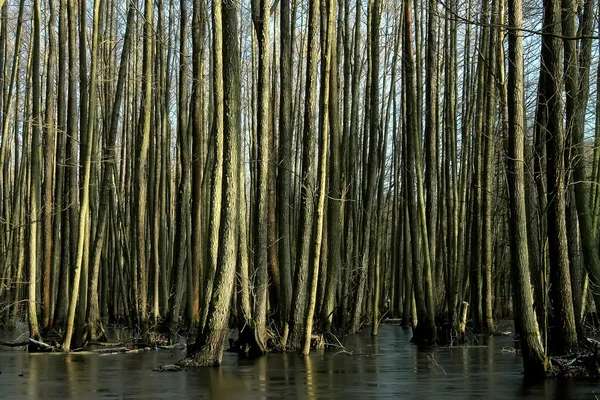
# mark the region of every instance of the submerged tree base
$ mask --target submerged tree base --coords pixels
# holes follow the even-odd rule
[[[187,368],[215,367],[219,367],[221,364],[221,360],[216,360],[214,356],[206,354],[207,355],[197,355],[193,357],[184,359],[175,364],[180,367]]]
[[[267,338],[261,338],[256,329],[251,328],[250,326],[246,325],[240,331],[237,340],[228,339],[230,347],[225,351],[230,352],[234,352],[245,355],[248,357],[253,358],[261,356],[275,347],[275,344],[269,334]]]
[[[415,327],[413,327],[413,335],[411,339],[412,343],[423,346],[431,346],[436,345],[437,341],[437,329],[435,321],[423,319],[423,321],[419,321]]]

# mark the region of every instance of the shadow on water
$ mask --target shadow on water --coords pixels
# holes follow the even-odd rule
[[[532,384],[523,382],[521,359],[516,352],[506,350],[515,346],[513,339],[508,337],[482,338],[480,343],[470,346],[450,348],[419,348],[409,343],[411,332],[389,325],[381,328],[379,337],[373,338],[367,333],[346,338],[345,344],[354,354],[315,353],[309,357],[301,357],[295,354],[273,354],[254,360],[246,360],[229,353],[225,354],[223,367],[181,372],[152,372],[157,366],[174,363],[186,355],[181,351],[148,352],[135,354],[103,355],[30,354],[13,351],[0,351],[0,399],[32,398],[58,398],[62,399],[117,398],[159,399],[170,398],[210,398],[225,399],[258,398],[345,399],[390,398],[444,399],[491,398],[505,399],[524,398],[547,399],[600,399],[600,382],[565,380],[553,380]]]

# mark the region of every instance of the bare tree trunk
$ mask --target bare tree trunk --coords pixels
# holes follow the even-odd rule
[[[330,124],[330,148],[329,195],[327,211],[328,270],[325,291],[325,299],[321,314],[321,318],[327,330],[331,330],[332,319],[335,305],[336,295],[342,262],[342,242],[343,210],[342,206],[343,190],[341,178],[341,144],[342,140],[339,121],[338,56],[339,51],[337,40],[332,38],[330,54],[331,59],[329,91],[329,107],[328,111]]]
[[[523,35],[519,30],[522,26],[522,13],[523,5],[521,0],[508,0],[508,24],[515,28],[508,31],[509,48],[508,101],[509,108],[508,173],[511,218],[510,219],[512,266],[515,289],[515,316],[521,329],[520,338],[525,374],[532,376],[544,376],[547,366],[547,361],[544,355],[539,331],[533,308],[529,271],[525,201],[525,185],[523,160],[524,156],[524,135],[525,112],[523,99],[524,83],[523,50]]]
[[[334,23],[334,19],[336,7],[336,1],[334,0],[322,9],[327,11],[327,30],[324,53],[324,73],[322,82],[323,110],[320,121],[320,143],[318,173],[318,192],[317,205],[315,219],[312,268],[310,272],[310,288],[305,321],[305,327],[303,347],[301,355],[309,356],[312,336],[313,319],[315,312],[318,280],[321,258],[321,254],[325,208],[325,204],[327,181],[328,128],[329,122],[330,78],[332,48],[332,44],[335,39]]]
[[[70,287],[70,274],[69,239],[70,234],[68,218],[68,199],[65,193],[68,187],[68,169],[66,155],[67,138],[66,131],[67,99],[66,87],[67,81],[67,30],[66,14],[67,0],[59,0],[58,55],[57,105],[58,112],[57,117],[58,147],[57,164],[57,181],[55,195],[57,202],[57,211],[55,225],[55,238],[60,234],[61,242],[55,247],[54,258],[55,268],[60,270],[57,287],[57,303],[54,310],[54,316],[53,326],[63,327],[66,320]]]
[[[128,10],[126,28],[118,73],[114,103],[111,112],[110,126],[104,146],[104,153],[108,163],[103,175],[100,199],[102,199],[98,213],[98,217],[96,233],[93,250],[92,269],[92,276],[94,276],[95,271],[99,269],[105,238],[108,230],[107,226],[107,222],[110,215],[108,209],[110,201],[113,196],[113,190],[112,186],[114,181],[116,158],[116,148],[111,144],[115,143],[117,135],[125,82],[127,75],[127,68],[130,56],[132,37],[131,29],[133,29],[135,10],[133,3],[130,3]],[[100,323],[99,313],[95,312],[99,309],[99,305],[91,297],[88,313],[88,319],[92,339],[96,335],[94,331],[102,330]]]
[[[29,226],[28,293],[27,314],[28,318],[29,334],[32,339],[39,340],[40,336],[36,308],[37,293],[36,289],[38,260],[37,255],[38,251],[37,240],[38,215],[40,215],[41,201],[41,142],[40,103],[41,99],[40,76],[40,56],[41,50],[40,46],[41,26],[41,8],[39,0],[34,0],[33,11],[33,46],[31,51],[32,61],[32,123],[31,162],[31,187],[29,207]]]
[[[489,87],[485,96],[485,114],[487,119],[484,123],[482,142],[483,151],[482,182],[482,219],[483,223],[482,232],[482,253],[481,257],[483,268],[483,292],[482,317],[484,330],[491,332],[495,330],[493,310],[493,234],[493,226],[492,222],[494,205],[493,204],[493,189],[496,159],[495,152],[496,133],[495,129],[496,111],[497,106],[496,97],[497,86],[493,82],[496,72],[496,58],[497,52],[496,48],[500,45],[496,38],[499,36],[494,28],[489,34],[488,57],[489,63],[487,70],[486,87]],[[498,1],[496,0],[493,5],[491,24],[497,24],[497,13]]]
[[[179,86],[177,132],[181,171],[181,176],[178,186],[178,200],[175,242],[175,247],[173,256],[175,279],[173,283],[175,287],[175,292],[170,319],[170,341],[176,340],[179,317],[184,308],[184,293],[186,286],[186,263],[189,237],[188,222],[190,218],[190,197],[191,185],[190,181],[191,157],[189,146],[188,121],[188,48],[187,44],[188,24],[188,11],[186,3],[182,1],[180,11],[179,72]]]
[[[223,187],[223,204],[219,236],[220,243],[213,295],[210,303],[209,318],[203,329],[198,328],[198,335],[194,349],[187,356],[192,357],[191,364],[208,366],[220,364],[227,334],[231,295],[234,284],[237,242],[237,232],[236,227],[238,219],[238,155],[239,149],[237,143],[241,123],[240,94],[241,81],[240,76],[238,34],[238,23],[239,5],[214,2],[213,7],[213,17],[215,33],[221,32],[221,23],[224,28],[222,35],[216,35],[215,41],[222,41],[222,62],[216,61],[214,67],[222,66],[223,86],[224,91],[215,100],[223,99],[224,118]],[[222,17],[214,18],[216,13],[222,13]]]
[[[148,151],[150,142],[152,114],[152,91],[153,81],[152,77],[153,41],[152,37],[154,32],[153,21],[154,13],[152,0],[145,0],[144,7],[144,28],[142,74],[142,95],[140,100],[141,110],[139,117],[139,127],[135,166],[137,203],[135,207],[137,214],[135,230],[137,242],[137,262],[139,303],[140,325],[143,335],[147,335],[148,325],[147,302],[148,298],[147,265],[147,248],[146,244],[147,228],[148,167]],[[185,164],[181,167],[186,168]]]
[[[48,54],[44,132],[44,168],[45,172],[43,188],[44,196],[44,217],[42,291],[42,309],[43,313],[42,326],[47,327],[51,325],[52,298],[51,293],[53,246],[53,197],[56,155],[55,120],[55,87],[54,83],[56,68],[56,34],[55,30],[56,20],[56,9],[54,0],[48,0],[49,15],[47,32],[48,38]]]
[[[404,43],[407,91],[406,96],[407,103],[406,122],[407,145],[409,154],[408,173],[408,194],[412,218],[410,222],[411,228],[412,253],[414,269],[414,287],[419,315],[419,324],[414,332],[413,341],[428,343],[434,343],[437,335],[434,318],[433,284],[428,235],[427,231],[423,181],[422,176],[422,162],[420,138],[418,130],[415,77],[412,40],[412,24],[411,15],[412,5],[410,0],[405,4],[405,39]],[[418,260],[419,251],[423,251],[422,266]],[[415,186],[417,188],[416,199],[412,194]],[[418,248],[420,239],[421,249]]]
[[[563,126],[563,109],[561,91],[561,41],[558,37],[544,36],[541,67],[547,70],[547,80],[542,90],[545,96],[545,102],[543,106],[547,107],[548,119],[546,127],[546,142],[548,147],[547,158],[547,171],[548,187],[547,191],[548,205],[547,219],[551,288],[551,296],[553,304],[554,330],[552,337],[552,346],[557,354],[565,354],[577,344],[569,267],[565,201],[566,193],[565,144],[565,136]],[[558,0],[548,0],[545,2],[544,27],[546,32],[556,35],[560,33],[560,4]]]
[[[600,284],[600,256],[596,234],[597,230],[588,201],[587,177],[586,168],[583,159],[584,123],[589,93],[589,73],[591,46],[589,37],[592,33],[591,15],[593,6],[586,3],[583,18],[580,28],[582,35],[587,38],[582,39],[581,46],[582,50],[578,57],[576,40],[564,39],[564,65],[566,100],[567,136],[572,144],[570,160],[573,164],[573,180],[575,184],[575,192],[584,262],[590,279],[594,286]],[[565,37],[572,37],[576,36],[575,18],[577,13],[577,4],[571,0],[566,0],[561,3],[563,28],[562,32]],[[596,289],[592,292],[596,305],[600,304],[600,293]]]
[[[438,66],[437,23],[437,2],[433,0],[427,0],[427,19],[426,68],[425,72],[426,76],[425,133],[425,183],[427,228],[429,241],[428,245],[432,264],[436,263],[437,258],[436,227],[438,208],[437,178],[438,170],[438,134]],[[451,86],[448,90],[453,91]]]
[[[301,206],[300,210],[296,266],[292,303],[292,312],[290,316],[290,332],[289,347],[294,348],[299,348],[305,332],[305,316],[307,305],[307,287],[309,276],[310,251],[314,209],[314,201],[313,197],[315,173],[315,141],[316,135],[315,124],[317,112],[317,76],[318,58],[319,0],[310,0],[309,5],[308,39],[306,79],[306,87],[302,149]]]
[[[92,147],[92,140],[94,137],[94,132],[97,115],[97,91],[98,57],[100,12],[101,0],[95,0],[94,3],[93,27],[91,53],[89,104],[89,117],[87,130],[90,135],[89,147]],[[99,263],[92,263],[90,279],[89,297],[87,310],[87,320],[92,321],[89,326],[90,330],[90,339],[97,340],[99,327],[97,323],[100,319],[100,313],[98,295],[99,273]]]
[[[293,69],[292,58],[292,35],[290,21],[290,0],[281,0],[280,21],[281,48],[280,53],[280,79],[281,83],[280,98],[278,162],[277,187],[277,208],[279,240],[278,245],[279,266],[281,273],[281,292],[282,310],[281,315],[284,325],[282,336],[282,346],[285,348],[289,331],[289,318],[291,305],[292,289],[291,225],[291,209],[292,161],[293,154],[292,149],[293,134],[292,117],[292,73]]]
[[[196,0],[193,4],[192,38],[193,46],[193,84],[191,105],[192,135],[193,140],[192,159],[192,254],[191,266],[192,270],[192,325],[198,324],[200,317],[200,307],[202,295],[203,262],[204,250],[202,231],[203,231],[202,214],[203,209],[202,198],[202,184],[204,164],[203,143],[205,134],[204,103],[203,99],[205,87],[203,72],[205,27],[205,0]]]
[[[211,135],[213,136],[214,156],[210,194],[210,208],[209,215],[214,216],[209,219],[208,236],[208,251],[204,298],[204,304],[201,308],[202,316],[199,327],[200,329],[206,324],[208,309],[212,298],[213,284],[217,267],[217,258],[219,250],[219,234],[221,218],[217,218],[221,213],[223,170],[223,120],[224,116],[223,105],[223,61],[222,16],[220,10],[214,10],[215,7],[221,7],[218,1],[213,4],[212,23],[213,36],[212,45],[212,119],[212,126]]]
[[[252,0],[252,17],[257,39],[258,47],[257,114],[257,172],[255,206],[253,243],[254,253],[254,268],[256,276],[254,314],[255,327],[254,326],[257,351],[266,352],[267,297],[268,289],[268,208],[269,202],[268,187],[270,136],[270,116],[269,112],[270,100],[269,96],[270,88],[269,80],[270,76],[269,69],[270,62],[269,45],[269,34],[270,4],[265,0]]]
[[[67,184],[65,188],[67,195],[67,203],[69,226],[69,241],[66,248],[69,254],[69,266],[73,279],[70,283],[71,293],[69,300],[69,314],[73,301],[72,296],[78,296],[80,291],[74,291],[75,281],[75,272],[77,268],[77,260],[76,256],[78,249],[79,242],[78,238],[80,213],[79,212],[78,155],[77,149],[79,136],[78,133],[79,126],[77,118],[77,68],[76,23],[76,18],[77,6],[74,0],[68,0],[66,8],[67,14],[68,46],[69,51],[68,60],[68,86],[67,123],[66,127],[67,137],[66,157],[67,171]]]

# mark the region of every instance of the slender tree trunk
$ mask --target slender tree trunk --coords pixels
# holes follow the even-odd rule
[[[281,39],[280,62],[280,79],[281,83],[280,96],[279,127],[278,163],[277,184],[277,208],[279,240],[278,245],[279,266],[281,274],[282,319],[284,323],[284,331],[282,335],[282,346],[285,348],[289,331],[289,321],[292,293],[292,268],[291,245],[291,211],[292,159],[293,155],[292,148],[293,135],[292,116],[292,73],[293,69],[292,58],[292,35],[290,21],[290,0],[281,0],[280,17],[280,35]]]
[[[74,289],[76,279],[75,275],[77,259],[76,256],[79,244],[78,238],[80,213],[79,212],[78,155],[77,149],[79,136],[77,132],[79,127],[77,116],[77,62],[78,62],[76,41],[77,37],[76,32],[76,18],[77,6],[73,0],[68,0],[66,8],[67,15],[68,43],[69,54],[68,57],[68,86],[67,123],[66,127],[67,137],[66,157],[67,169],[67,184],[65,188],[67,194],[68,204],[67,202],[69,225],[69,241],[66,248],[69,253],[70,262],[69,265],[73,279],[70,284],[70,288]],[[69,301],[69,314],[73,301],[72,296],[78,297],[79,291],[71,290],[71,295]]]
[[[65,193],[68,187],[68,170],[66,154],[67,138],[66,132],[67,100],[66,86],[67,82],[67,26],[67,0],[59,0],[59,15],[58,38],[59,47],[58,56],[57,103],[57,130],[58,134],[57,179],[55,194],[57,201],[57,211],[55,225],[55,238],[60,234],[61,241],[54,254],[55,268],[60,269],[57,290],[57,303],[54,314],[54,326],[63,327],[66,319],[70,287],[70,262],[68,245],[70,233],[68,219],[68,199]]]
[[[40,46],[41,26],[41,8],[39,0],[34,0],[33,11],[33,47],[31,52],[33,57],[32,64],[32,120],[31,163],[31,187],[29,209],[29,247],[28,270],[28,295],[27,312],[30,337],[39,341],[40,337],[36,308],[37,290],[36,291],[38,261],[37,230],[41,206],[41,155],[42,151],[41,146],[42,139],[40,116],[41,86],[40,81],[40,56],[41,50]]]
[[[338,57],[339,50],[337,40],[331,39],[330,61],[329,92],[329,101],[328,118],[330,122],[330,148],[329,195],[327,211],[328,272],[325,293],[325,301],[322,309],[321,318],[327,330],[331,330],[332,319],[335,305],[336,295],[342,262],[342,246],[343,210],[342,206],[343,190],[341,178],[341,145],[342,140],[339,120]]]
[[[309,0],[307,65],[306,74],[306,88],[303,131],[300,217],[298,221],[300,226],[298,231],[296,265],[292,303],[292,312],[290,316],[290,339],[288,345],[292,348],[299,348],[305,333],[305,316],[307,305],[307,287],[309,276],[310,251],[314,209],[314,201],[313,197],[315,173],[315,148],[317,105],[318,34],[319,28],[319,0]]]
[[[203,229],[202,216],[203,207],[202,200],[202,184],[204,164],[203,144],[205,133],[205,125],[203,105],[203,100],[205,85],[203,73],[205,26],[204,16],[205,12],[205,0],[196,0],[193,4],[192,38],[193,46],[193,84],[191,106],[192,113],[191,115],[193,147],[192,152],[192,246],[192,308],[191,312],[193,326],[199,322],[199,310],[201,299],[203,262],[204,250],[202,233]]]
[[[187,40],[188,30],[188,11],[186,2],[182,2],[180,8],[179,74],[179,86],[177,132],[181,172],[181,176],[178,186],[178,194],[177,198],[178,206],[176,211],[177,217],[173,259],[175,279],[173,283],[175,291],[170,322],[170,341],[176,341],[177,330],[180,314],[184,309],[184,292],[186,288],[186,260],[189,247],[188,245],[189,237],[188,222],[190,218],[190,197],[191,185],[190,181],[191,155],[189,144],[188,119],[188,52]]]
[[[252,0],[252,17],[257,39],[258,47],[257,114],[257,125],[256,129],[257,135],[257,189],[255,199],[254,232],[253,236],[254,242],[254,268],[256,276],[256,287],[254,308],[255,336],[258,347],[257,351],[264,352],[266,347],[267,302],[268,284],[268,207],[269,203],[268,187],[270,136],[270,116],[269,111],[270,101],[269,94],[270,90],[269,75],[270,56],[269,51],[269,34],[270,4],[265,0]]]
[[[581,29],[582,36],[589,37],[582,40],[579,66],[576,40],[564,39],[564,63],[566,102],[567,135],[571,143],[571,155],[576,202],[579,219],[580,232],[583,251],[584,261],[591,282],[594,286],[600,284],[600,255],[596,234],[597,230],[588,201],[587,176],[585,164],[583,160],[584,124],[586,110],[589,93],[589,81],[588,83],[591,47],[590,38],[592,31],[590,20],[591,11],[585,9]],[[566,0],[562,2],[562,17],[563,27],[562,32],[565,37],[576,37],[575,17],[577,13],[577,6],[575,2]],[[600,293],[596,289],[592,292],[596,305],[600,304]],[[586,9],[593,6],[586,5]]]
[[[42,276],[42,307],[43,313],[42,326],[47,327],[51,325],[52,298],[51,293],[53,245],[53,194],[54,186],[56,149],[55,126],[55,87],[54,82],[56,70],[56,34],[55,30],[56,20],[56,9],[54,0],[48,0],[49,15],[47,32],[48,38],[48,53],[45,114],[44,131],[44,167],[45,173],[43,189],[44,197],[43,271]]]
[[[499,44],[496,39],[498,35],[494,29],[489,34],[488,56],[489,64],[487,68],[486,86],[488,89],[486,95],[485,114],[487,119],[484,123],[482,142],[483,151],[482,182],[483,187],[482,194],[482,254],[481,258],[483,266],[483,292],[482,317],[484,330],[491,332],[495,330],[493,310],[493,247],[494,243],[492,222],[493,216],[493,184],[496,158],[495,153],[496,132],[495,128],[496,112],[496,94],[497,86],[493,84],[496,73],[496,48]],[[491,23],[496,24],[497,13],[496,9],[499,1],[495,0],[493,7]]]
[[[473,169],[471,183],[473,194],[473,214],[471,224],[471,258],[470,265],[471,271],[470,278],[471,294],[470,307],[475,328],[478,332],[483,329],[483,293],[482,242],[483,210],[482,206],[483,200],[482,185],[484,144],[483,139],[484,118],[485,114],[487,94],[485,89],[488,84],[486,70],[487,65],[486,58],[489,53],[490,27],[482,26],[479,41],[479,48],[477,60],[476,83],[475,124],[473,155]],[[489,2],[483,2],[480,20],[484,25],[489,23]]]
[[[433,282],[429,246],[424,197],[424,188],[422,176],[422,159],[417,117],[416,91],[412,39],[412,23],[411,16],[412,4],[409,0],[405,5],[405,40],[404,44],[406,72],[407,99],[407,145],[409,154],[408,173],[409,180],[406,182],[409,187],[408,193],[411,212],[411,232],[413,265],[418,267],[414,269],[414,278],[415,296],[417,300],[417,307],[419,314],[419,324],[414,332],[413,341],[428,343],[433,343],[436,339],[436,331],[434,319]],[[423,251],[422,262],[422,267],[416,259],[419,251]],[[417,187],[416,200],[416,205],[414,205],[415,199],[411,193]],[[418,248],[420,239],[421,249]]]
[[[105,238],[108,230],[107,226],[107,222],[110,215],[109,204],[113,195],[113,182],[116,183],[116,179],[113,179],[116,174],[115,169],[117,160],[116,155],[116,149],[112,144],[116,141],[124,89],[130,55],[132,38],[132,31],[134,22],[135,10],[133,3],[130,3],[128,9],[126,27],[123,44],[114,99],[110,117],[110,127],[104,142],[104,153],[107,160],[107,166],[103,174],[100,197],[101,201],[100,207],[98,213],[96,236],[94,241],[92,261],[92,276],[95,277],[95,271],[99,269]],[[90,326],[91,337],[97,336],[94,332],[103,330],[100,324],[99,305],[92,296],[90,303],[88,313],[88,322]],[[124,286],[124,281],[120,283]]]
[[[214,217],[221,215],[221,209],[223,177],[223,94],[223,59],[222,18],[221,11],[213,9],[221,7],[218,1],[213,3],[212,24],[213,35],[212,39],[212,119],[212,127],[211,134],[213,138],[214,156],[210,194],[210,210],[209,215],[214,216],[209,219],[207,270],[205,271],[206,281],[204,296],[204,304],[201,309],[202,315],[199,327],[203,327],[206,322],[208,309],[212,298],[213,284],[217,267],[217,258],[219,250],[219,233],[221,218]]]
[[[522,9],[523,5],[521,0],[508,0],[508,25],[515,28],[508,31],[509,50],[508,97],[509,114],[508,147],[508,174],[510,209],[510,229],[512,260],[512,271],[515,288],[515,318],[520,328],[520,339],[525,373],[530,376],[544,376],[547,366],[547,361],[544,355],[539,330],[533,309],[529,270],[525,200],[524,158],[525,118],[524,95],[523,34],[520,30],[523,23]]]
[[[223,99],[224,118],[223,186],[223,203],[219,236],[220,243],[213,295],[210,303],[209,318],[203,329],[199,328],[195,348],[187,355],[192,357],[192,365],[217,365],[221,363],[223,350],[228,333],[228,325],[230,302],[234,284],[237,242],[237,232],[236,227],[238,219],[238,153],[239,149],[237,143],[241,123],[240,94],[241,83],[240,76],[240,52],[238,42],[238,27],[239,5],[216,2],[213,5],[213,14],[222,13],[222,17],[213,18],[215,32],[224,33],[215,36],[215,41],[222,41],[222,62],[215,62],[214,67],[222,66],[223,92],[215,100]],[[220,22],[225,29],[221,31]]]
[[[91,51],[89,106],[89,112],[88,131],[90,135],[89,147],[92,147],[91,139],[94,139],[94,133],[95,121],[97,117],[97,90],[99,31],[101,0],[94,0],[93,29]],[[90,336],[94,341],[98,336],[98,327],[97,323],[100,319],[100,313],[98,296],[99,274],[99,263],[92,262],[90,278],[89,296],[87,312],[87,320],[90,321]]]
[[[561,40],[557,37],[545,36],[543,41],[547,51],[542,53],[541,68],[548,69],[547,80],[542,90],[545,96],[545,106],[547,110],[548,119],[546,127],[546,142],[548,147],[547,158],[547,171],[548,187],[547,191],[548,205],[547,219],[551,288],[551,296],[553,305],[554,329],[552,336],[552,346],[557,354],[564,354],[577,345],[568,256],[568,247],[566,223],[566,201],[565,136],[563,125],[563,111],[560,76],[562,72],[561,67]],[[560,20],[560,4],[558,0],[546,0],[545,5],[544,24],[546,32],[555,35],[559,34]]]
[[[327,166],[329,115],[330,87],[330,76],[332,53],[332,44],[335,39],[334,24],[334,19],[336,8],[336,1],[334,0],[321,10],[327,11],[327,23],[325,47],[323,50],[324,56],[324,74],[322,80],[323,89],[321,94],[323,97],[323,113],[320,119],[320,143],[318,173],[318,190],[317,206],[315,216],[314,238],[312,268],[310,272],[310,285],[308,305],[305,320],[305,328],[302,355],[307,356],[309,355],[311,345],[313,321],[315,310],[319,272],[321,260],[321,253],[325,212],[325,199],[327,195],[326,189],[327,185]]]
[[[377,154],[379,146],[378,140],[382,127],[380,126],[379,107],[380,98],[379,91],[380,50],[379,41],[381,17],[381,9],[380,0],[373,0],[371,12],[372,25],[371,30],[371,55],[372,59],[371,74],[371,89],[370,100],[371,104],[370,111],[370,129],[369,133],[370,137],[369,164],[369,178],[367,198],[365,205],[367,209],[367,219],[372,218],[371,224],[377,225],[378,215],[376,211],[374,217],[368,214],[375,212],[374,201],[376,180],[383,179],[384,172],[382,168],[377,177],[377,170],[380,162]],[[373,309],[372,336],[378,335],[379,318],[380,278],[380,266],[378,262],[372,263],[373,273]],[[372,241],[374,238],[368,236],[370,231],[377,232],[367,224],[367,238]],[[376,246],[371,246],[373,252],[378,253]],[[363,253],[363,260],[368,259]],[[369,202],[369,196],[373,197]],[[385,153],[380,156],[385,157]]]
[[[152,75],[153,19],[154,13],[152,0],[145,0],[144,7],[144,28],[142,74],[142,96],[140,101],[141,107],[139,122],[138,142],[136,152],[136,161],[135,166],[137,203],[135,207],[137,214],[135,230],[137,242],[137,262],[138,284],[140,319],[140,324],[143,335],[147,334],[148,325],[147,312],[147,276],[146,267],[147,248],[146,244],[148,181],[148,151],[150,142],[152,111]]]
[[[425,176],[426,208],[427,226],[429,242],[428,245],[432,264],[436,263],[437,258],[436,227],[438,207],[437,179],[438,169],[438,120],[437,116],[438,100],[437,85],[438,75],[437,20],[437,2],[434,0],[427,0],[427,16],[426,71],[425,69],[426,79],[425,131],[424,135],[425,141]],[[451,86],[448,90],[453,91]]]

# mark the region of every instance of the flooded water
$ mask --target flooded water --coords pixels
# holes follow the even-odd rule
[[[119,399],[211,398],[224,399],[276,399],[287,398],[310,399],[365,399],[369,398],[436,399],[506,399],[521,398],[544,399],[600,399],[600,382],[568,380],[552,380],[532,385],[523,383],[521,358],[512,348],[517,344],[509,337],[485,338],[485,343],[467,347],[422,349],[408,343],[412,333],[392,324],[380,327],[380,335],[374,339],[366,333],[346,338],[346,347],[355,354],[329,352],[303,357],[293,354],[272,354],[253,361],[243,360],[234,354],[225,353],[223,367],[175,372],[157,372],[151,371],[161,365],[173,364],[186,354],[178,350],[115,355],[39,354],[0,350],[0,399],[43,398],[76,399],[110,398]]]

